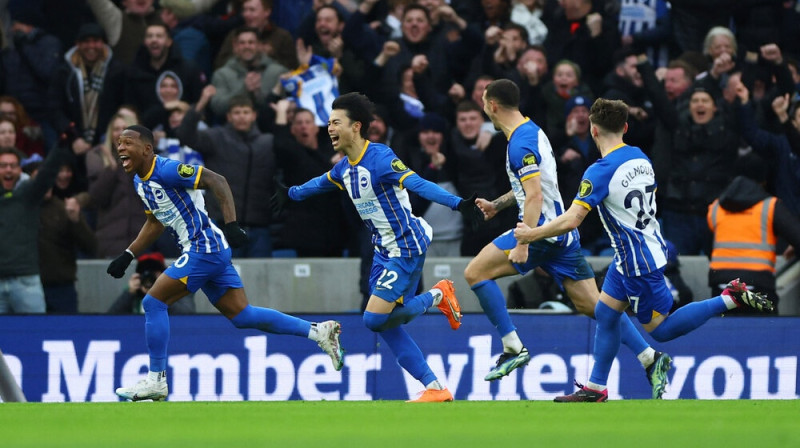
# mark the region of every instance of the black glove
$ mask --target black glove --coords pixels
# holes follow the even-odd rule
[[[473,193],[469,198],[463,199],[459,204],[458,209],[473,231],[478,229],[483,222],[483,214],[475,204],[475,200],[477,199],[477,194]]]
[[[65,148],[66,147],[71,148],[73,142],[80,137],[80,133],[77,128],[74,122],[71,122],[67,128],[59,135],[59,143],[63,144]]]
[[[271,198],[271,202],[272,210],[274,215],[280,215],[284,208],[286,203],[290,200],[288,193],[289,188],[280,181],[276,179],[275,184],[275,192]]]
[[[133,254],[130,251],[126,250],[109,264],[106,272],[115,278],[119,278],[123,277],[127,268],[130,264],[134,258]]]
[[[246,232],[239,226],[238,222],[234,221],[225,224],[223,228],[223,232],[227,240],[231,247],[237,248],[242,246],[248,242],[248,237]]]

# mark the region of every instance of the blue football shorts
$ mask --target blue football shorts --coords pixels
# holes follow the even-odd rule
[[[524,264],[512,263],[514,267],[522,276],[538,267],[542,267],[559,285],[563,289],[562,281],[565,277],[574,280],[594,279],[595,276],[590,264],[585,259],[581,252],[579,243],[575,242],[569,246],[563,247],[544,240],[529,244],[528,260]],[[496,238],[492,243],[507,254],[516,246],[517,242],[513,234],[513,230],[509,230]]]
[[[243,287],[241,279],[231,262],[231,250],[229,248],[219,252],[207,253],[185,252],[172,263],[164,273],[171,278],[178,280],[184,283],[190,293],[194,293],[201,288],[212,304],[216,305],[222,295],[230,289]]]
[[[662,268],[652,272],[635,277],[626,277],[616,269],[616,263],[610,266],[607,273],[601,290],[616,300],[623,301],[627,300],[638,320],[643,324],[649,323],[657,314],[668,315],[673,305],[673,298],[664,276]]]
[[[371,294],[376,296],[388,302],[396,302],[403,303],[403,299],[407,296],[411,297],[415,296],[422,273],[425,258],[425,254],[411,257],[388,257],[376,252],[373,258],[369,282]]]

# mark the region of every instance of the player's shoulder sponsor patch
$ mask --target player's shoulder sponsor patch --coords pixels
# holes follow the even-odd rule
[[[392,160],[391,165],[392,170],[399,173],[403,172],[408,170],[408,167],[398,158],[396,158]]]
[[[524,156],[523,155],[522,162],[523,166],[535,165],[537,162],[535,154],[531,153],[529,153]]]
[[[583,179],[580,184],[579,187],[578,191],[579,197],[583,198],[588,196],[592,193],[593,189],[593,185],[591,181],[587,179]]]
[[[177,168],[177,171],[180,177],[187,178],[189,178],[193,176],[196,170],[194,166],[185,164],[179,164]]]

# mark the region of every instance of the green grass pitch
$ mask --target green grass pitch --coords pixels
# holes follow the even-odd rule
[[[626,400],[597,404],[559,404],[541,401],[483,402],[461,402],[434,404],[409,404],[399,401],[351,402],[227,402],[95,403],[0,403],[0,447],[82,447],[219,447],[234,448],[257,447],[371,447],[439,448],[524,446],[529,447],[612,447],[681,448],[742,447],[755,448],[800,446],[800,401],[733,400],[728,401],[674,400],[667,401]]]

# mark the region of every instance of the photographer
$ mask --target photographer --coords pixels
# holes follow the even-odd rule
[[[137,258],[136,272],[129,278],[127,290],[123,291],[107,311],[108,314],[143,314],[141,302],[158,277],[166,270],[166,266],[163,255],[157,252],[143,254]],[[169,315],[184,314],[194,314],[196,310],[193,294],[189,294],[176,302],[168,309]]]

